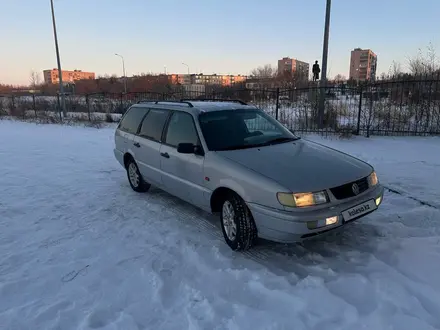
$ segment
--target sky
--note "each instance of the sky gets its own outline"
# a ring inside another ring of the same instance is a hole
[[[66,70],[78,69],[95,72],[99,75],[110,74],[122,75],[121,59],[113,54],[118,53],[124,56],[127,75],[146,73],[163,73],[166,69],[168,73],[186,73],[188,68],[181,63],[186,63],[192,73],[249,74],[252,69],[261,65],[270,64],[276,66],[278,59],[287,56],[311,63],[317,60],[321,63],[326,0],[76,0],[54,0],[62,68]],[[369,48],[378,55],[378,73],[387,72],[393,61],[400,62],[404,70],[409,57],[415,56],[420,48],[425,51],[430,42],[440,53],[440,23],[438,19],[440,0],[333,0],[331,11],[328,72],[330,77],[340,74],[348,76],[350,51],[356,47]],[[51,17],[50,0],[0,0],[0,28],[2,32],[0,54],[0,83],[19,84],[28,84],[31,72],[57,67]]]

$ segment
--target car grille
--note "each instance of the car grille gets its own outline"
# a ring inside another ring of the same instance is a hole
[[[359,180],[330,189],[335,198],[339,200],[348,198],[353,197],[361,193],[366,191],[369,187],[368,180],[368,178],[366,177]],[[354,193],[352,187],[355,183],[358,185],[359,189],[359,193],[357,194]]]

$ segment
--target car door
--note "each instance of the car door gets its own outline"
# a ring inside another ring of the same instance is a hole
[[[160,148],[162,177],[162,181],[165,189],[172,194],[197,206],[202,208],[207,209],[206,200],[203,193],[207,190],[205,187],[203,164],[204,160],[203,152],[192,115],[182,111],[174,111],[171,116],[164,133],[164,141]],[[191,143],[199,148],[199,153],[184,154],[177,151],[177,147],[179,143]]]
[[[156,109],[150,108],[143,120],[138,134],[134,139],[134,143],[136,155],[136,159],[141,174],[146,181],[160,187],[162,186],[162,178],[160,166],[160,148],[162,141],[161,142],[164,127],[168,117],[170,115],[170,111],[162,109]]]

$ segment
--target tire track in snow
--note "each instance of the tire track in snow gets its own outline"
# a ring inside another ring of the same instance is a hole
[[[153,188],[148,197],[153,201],[169,206],[168,211],[174,213],[179,221],[186,224],[191,223],[200,232],[210,237],[221,244],[226,244],[221,229],[218,215],[212,215],[193,206],[157,188]],[[266,267],[269,266],[268,261],[273,259],[274,252],[269,250],[265,250],[263,245],[254,246],[251,250],[240,252],[244,255],[249,258]],[[274,266],[271,261],[269,265]],[[279,258],[280,254],[276,253]],[[219,225],[215,225],[216,221]]]
[[[266,241],[260,239],[257,245],[250,250],[238,252],[245,257],[255,262],[266,269],[279,275],[284,275],[289,274],[295,277],[294,281],[312,275],[328,278],[334,276],[331,265],[327,263],[329,258],[338,255],[342,251],[335,244],[324,241],[316,245],[307,243],[291,244],[282,244]],[[147,195],[149,201],[166,207],[167,210],[174,214],[179,222],[191,226],[200,233],[210,238],[219,245],[226,246],[221,229],[218,215],[212,215],[157,188],[153,188]],[[345,236],[354,235],[359,235],[358,231],[353,228],[350,235],[348,232]]]
[[[274,243],[259,239],[257,244],[249,250],[238,252],[249,260],[253,261],[272,272],[284,274],[293,272],[301,278],[308,276],[311,270],[310,267],[315,267],[314,273],[318,273],[327,272],[327,269],[316,269],[317,265],[313,265],[314,261],[307,258],[303,259],[305,254],[317,255],[300,245],[291,245]],[[200,233],[207,236],[220,245],[226,246],[220,224],[220,220],[218,215],[212,215],[157,188],[153,188],[147,194],[148,198],[151,202],[160,204],[166,206],[168,211],[176,215],[177,220],[181,223],[193,226]]]
[[[419,203],[420,205],[425,206],[439,210],[440,210],[440,205],[436,205],[432,203],[419,199],[406,193],[395,189],[388,186],[383,185],[385,189],[392,193],[399,195],[406,198],[410,199]]]
[[[167,210],[175,214],[180,222],[187,224],[189,222],[185,221],[188,220],[201,232],[207,233],[210,236],[215,239],[223,239],[222,233],[219,231],[219,227],[217,226],[209,220],[210,214],[198,209],[190,204],[187,203],[165,192],[155,188],[152,192],[149,197],[151,197],[156,203],[156,201],[167,206]]]

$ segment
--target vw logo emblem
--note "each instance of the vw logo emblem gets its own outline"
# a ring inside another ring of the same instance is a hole
[[[354,194],[354,195],[358,195],[360,191],[359,192],[359,187],[355,182],[352,186],[352,190]]]

